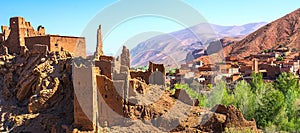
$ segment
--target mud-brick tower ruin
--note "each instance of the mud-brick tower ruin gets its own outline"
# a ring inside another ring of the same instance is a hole
[[[81,58],[77,59],[74,59],[73,71],[74,97],[74,127],[83,130],[95,131],[97,129],[97,125],[103,126],[107,121],[110,126],[122,124],[122,119],[126,117],[126,110],[128,114],[128,107],[133,104],[128,99],[135,94],[137,89],[145,90],[148,84],[152,84],[165,85],[165,68],[163,64],[157,64],[150,62],[149,65],[149,69],[145,72],[130,71],[130,51],[124,45],[123,47],[121,55],[115,58],[111,56],[104,56],[102,48],[103,44],[102,43],[101,26],[99,26],[97,33],[97,46],[93,61]]]

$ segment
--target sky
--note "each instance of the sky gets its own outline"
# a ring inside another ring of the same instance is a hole
[[[155,0],[93,0],[89,1],[79,0],[46,0],[42,1],[32,0],[22,0],[20,1],[12,0],[1,1],[0,25],[9,25],[9,18],[15,16],[23,16],[35,28],[42,24],[46,29],[46,34],[56,34],[70,36],[84,36],[87,40],[87,49],[88,53],[92,53],[96,46],[96,35],[97,25],[101,24],[103,30],[104,52],[107,54],[115,54],[126,43],[131,43],[129,47],[132,48],[139,42],[162,33],[168,33],[182,29],[197,23],[206,22],[215,24],[228,26],[235,25],[241,25],[254,22],[271,22],[299,8],[300,6],[300,1],[296,0],[225,0],[179,0],[184,6],[173,4],[174,0],[163,0],[155,3]],[[132,15],[122,19],[122,14],[130,14],[133,11],[139,11],[136,16]],[[192,18],[176,18],[176,16],[186,15]],[[166,16],[161,14],[172,12]],[[192,19],[188,22],[183,19]],[[134,7],[139,5],[139,9]],[[199,15],[203,17],[193,17]],[[191,9],[184,9],[188,7]],[[160,10],[160,12],[154,12]]]

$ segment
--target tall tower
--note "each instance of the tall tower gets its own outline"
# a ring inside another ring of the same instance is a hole
[[[102,31],[101,26],[100,24],[99,27],[97,31],[97,45],[96,49],[95,58],[96,59],[98,60],[101,55],[103,55],[103,51],[102,47],[103,49],[102,38],[102,33],[101,29]]]
[[[258,73],[259,70],[258,65],[258,61],[255,57],[253,60],[252,72],[253,71],[256,73]]]

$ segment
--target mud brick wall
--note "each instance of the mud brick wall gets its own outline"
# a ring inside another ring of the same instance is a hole
[[[103,75],[99,75],[101,76],[97,76],[97,85],[99,94],[98,97],[99,115],[98,119],[101,123],[105,121],[107,121],[108,122],[110,126],[118,124],[120,122],[120,118],[124,116],[123,109],[124,99],[115,87],[118,87],[119,90],[124,90],[123,86],[124,86],[122,82],[113,84],[115,83],[112,80],[107,77]]]
[[[262,64],[258,65],[258,70],[264,69],[267,70],[267,76],[266,74],[267,77],[272,79],[276,79],[277,76],[280,75],[281,71],[280,72],[280,67],[278,66],[274,66],[267,64]]]
[[[166,72],[165,67],[163,64],[154,64],[156,63],[149,62],[149,67],[147,71],[146,72],[138,71],[132,71],[131,70],[130,75],[132,79],[137,78],[135,79],[140,79],[144,80],[147,84],[152,84],[165,85],[165,76]]]
[[[38,36],[34,37],[29,37],[25,38],[25,43],[27,47],[30,51],[34,49],[34,45],[39,44],[48,46],[48,50],[49,49],[50,43],[50,36]]]
[[[2,28],[2,32],[4,35],[5,40],[4,45],[8,47],[9,51],[9,53],[14,53],[19,54],[20,50],[20,46],[25,46],[25,38],[28,37],[43,35],[45,35],[45,31],[44,27],[40,26],[37,31],[34,30],[30,23],[25,21],[25,18],[19,17],[12,17],[14,18],[10,18],[10,31],[8,27],[4,26],[0,27]]]
[[[112,64],[111,61],[101,60],[99,61],[95,61],[95,66],[100,68],[101,71],[100,72],[101,75],[105,75],[106,76],[110,79],[112,79],[112,73],[111,68]]]
[[[144,80],[148,85],[149,83],[149,76],[150,76],[148,72],[147,70],[147,72],[137,71],[130,71],[131,80],[132,79],[140,79]]]
[[[62,36],[52,35],[46,35],[48,36],[44,36],[26,37],[25,40],[26,46],[27,46],[29,50],[31,50],[35,44],[40,44],[47,45],[50,51],[58,52],[62,50],[66,50],[73,54],[74,54],[75,57],[81,56],[82,57],[86,57],[86,49],[85,38],[81,37]]]
[[[134,96],[136,96],[136,93],[145,94],[150,90],[150,87],[145,83],[139,80],[135,79],[130,79],[129,82],[129,86],[128,90],[129,88],[128,93],[129,97]]]
[[[96,76],[99,72],[99,68],[95,67],[84,67],[77,68],[75,65],[73,68],[73,75],[74,95],[74,126],[79,129],[81,130],[88,131],[86,130],[91,131],[95,129],[98,111],[97,100],[97,89]]]
[[[0,33],[0,44],[4,42],[5,40],[4,34]]]
[[[8,26],[1,26],[2,33],[4,37],[4,39],[5,41],[8,37],[10,33],[10,28],[9,30]]]

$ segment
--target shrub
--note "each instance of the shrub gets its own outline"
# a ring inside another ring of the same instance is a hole
[[[283,59],[283,57],[282,56],[278,56],[276,59],[276,61],[282,61]]]

